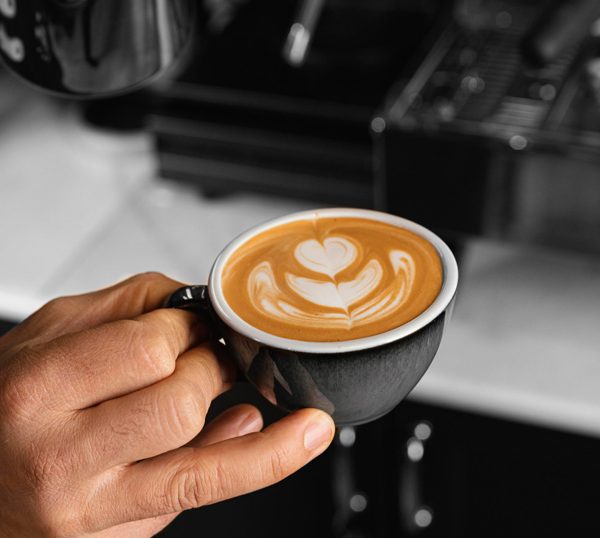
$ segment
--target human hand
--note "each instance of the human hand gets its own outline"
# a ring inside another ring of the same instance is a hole
[[[212,400],[230,387],[234,373],[227,361],[219,360],[205,340],[206,329],[193,314],[179,310],[158,308],[165,297],[181,285],[159,274],[145,274],[93,293],[53,300],[0,340],[0,537],[149,536],[159,531],[183,510],[209,504],[262,488],[283,479],[323,452],[333,439],[334,421],[322,411],[307,409],[290,414],[262,431],[261,413],[250,404],[233,407],[205,426],[206,413]]]

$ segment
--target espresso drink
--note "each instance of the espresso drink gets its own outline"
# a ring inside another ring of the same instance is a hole
[[[245,242],[231,255],[222,272],[223,293],[230,307],[250,325],[274,335],[297,340],[328,342],[350,340],[378,334],[397,327],[413,319],[430,306],[440,291],[442,280],[442,266],[436,250],[428,241],[412,232],[383,222],[363,218],[343,217],[319,217],[281,225],[261,233]]]

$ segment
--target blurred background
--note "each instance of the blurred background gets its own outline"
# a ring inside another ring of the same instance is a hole
[[[599,536],[600,419],[600,0],[181,0],[0,0],[0,54],[8,67],[0,70],[0,328],[5,331],[54,296],[91,290],[140,271],[160,271],[187,282],[205,282],[213,259],[231,238],[252,225],[292,211],[336,204],[374,208],[408,217],[436,230],[451,246],[459,259],[461,280],[452,322],[435,362],[406,402],[374,424],[339,430],[334,447],[290,479],[265,491],[182,515],[162,536],[379,538],[393,536]],[[271,422],[280,414],[242,384],[216,402],[214,412],[240,400],[255,402]]]

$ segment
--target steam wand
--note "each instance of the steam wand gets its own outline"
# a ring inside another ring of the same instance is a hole
[[[301,0],[295,22],[291,26],[282,51],[283,56],[287,63],[294,67],[301,67],[304,63],[312,41],[325,1],[326,0]]]

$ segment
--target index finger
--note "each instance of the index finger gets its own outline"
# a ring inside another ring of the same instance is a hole
[[[205,338],[207,333],[206,327],[191,313],[175,309],[159,309],[130,320],[121,320],[103,324],[88,330],[61,336],[48,343],[27,347],[17,357],[14,376],[22,384],[34,384],[46,394],[42,400],[38,398],[37,405],[49,410],[70,411],[79,410],[151,385],[171,375],[174,371],[177,358],[192,346]]]
[[[8,348],[15,347],[26,342],[35,343],[47,342],[61,335],[78,332],[107,322],[132,318],[160,307],[167,296],[184,284],[159,273],[150,272],[137,275],[104,289],[84,294],[61,297],[53,300],[42,307],[5,336],[0,343],[0,352]]]

